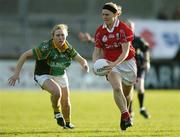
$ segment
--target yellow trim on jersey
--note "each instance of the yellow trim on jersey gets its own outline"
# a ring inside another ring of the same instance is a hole
[[[42,55],[39,49],[37,48],[35,48],[35,50],[38,60],[40,59]]]
[[[64,43],[66,44],[64,44],[60,47],[55,44],[54,40],[53,39],[53,44],[54,48],[56,48],[59,52],[63,52],[67,49],[69,48],[67,42]]]

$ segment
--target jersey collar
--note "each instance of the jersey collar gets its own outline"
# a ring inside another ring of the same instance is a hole
[[[58,47],[55,43],[53,39],[52,42],[52,46],[58,50],[60,52],[64,52],[67,48],[68,50],[68,46],[67,41],[60,47]]]
[[[113,32],[115,27],[118,27],[120,21],[118,20],[120,19],[116,19],[111,30],[110,30],[104,22],[103,27],[104,28],[106,28],[109,33]]]

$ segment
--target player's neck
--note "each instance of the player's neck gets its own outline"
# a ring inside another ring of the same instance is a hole
[[[107,23],[107,28],[110,30],[113,28],[115,21],[114,19],[114,21],[108,24]]]

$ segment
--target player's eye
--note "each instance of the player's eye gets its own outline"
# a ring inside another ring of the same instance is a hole
[[[61,34],[56,34],[57,37],[61,36],[59,35]]]

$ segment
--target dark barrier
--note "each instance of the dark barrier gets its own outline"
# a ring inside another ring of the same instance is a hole
[[[180,89],[180,61],[166,61],[168,60],[164,61],[161,60],[157,61],[152,61],[151,64],[151,68],[149,72],[147,73],[145,81],[145,87],[151,89]]]

